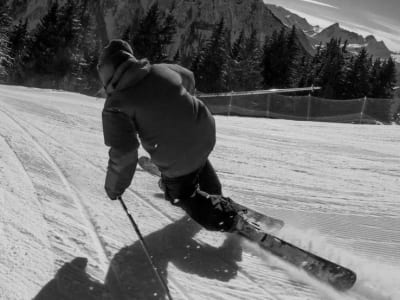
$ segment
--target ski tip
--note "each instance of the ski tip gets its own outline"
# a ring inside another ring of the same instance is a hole
[[[355,284],[357,280],[357,276],[356,273],[348,269],[347,270],[347,274],[341,277],[342,280],[335,281],[330,283],[335,289],[339,291],[344,292],[352,288]]]

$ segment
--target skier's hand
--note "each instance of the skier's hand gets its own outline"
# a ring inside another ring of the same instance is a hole
[[[116,200],[120,197],[121,197],[123,193],[119,192],[116,192],[111,190],[107,188],[105,188],[105,190],[107,194],[108,197],[112,200]]]

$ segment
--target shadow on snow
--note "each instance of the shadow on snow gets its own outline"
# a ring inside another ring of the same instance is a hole
[[[62,266],[57,272],[54,278],[43,287],[34,300],[48,300],[52,299],[67,300],[95,300],[156,299],[165,299],[166,296],[150,265],[139,241],[137,241],[131,245],[123,248],[113,257],[104,284],[95,281],[85,271],[87,263],[87,258],[76,258]],[[162,276],[168,281],[168,264],[172,263],[176,268],[186,273],[220,281],[226,282],[236,277],[238,269],[237,262],[241,260],[242,254],[242,249],[235,235],[229,235],[220,247],[214,247],[206,244],[200,243],[192,238],[200,231],[202,227],[185,216],[177,221],[163,228],[144,237],[146,243],[149,248],[155,264]],[[179,286],[180,282],[176,277],[174,282]],[[188,279],[181,283],[187,286]]]

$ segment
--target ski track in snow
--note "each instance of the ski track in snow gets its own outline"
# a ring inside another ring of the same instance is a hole
[[[78,194],[65,176],[60,168],[49,153],[44,149],[33,135],[28,130],[25,125],[21,125],[21,121],[17,120],[10,115],[10,112],[1,111],[6,115],[16,124],[20,127],[25,134],[29,136],[36,148],[49,163],[61,180],[74,203],[78,204],[79,212],[81,213],[86,224],[85,228],[88,228],[95,246],[95,251],[97,252],[99,261],[93,267],[100,267],[101,274],[105,275],[108,265],[112,267],[106,253],[108,252],[100,234],[96,229],[96,226],[93,222],[93,220],[88,211],[88,208],[83,203]],[[182,290],[183,288],[179,287],[178,290],[182,299],[189,299]],[[154,206],[147,205],[150,207],[156,212],[164,216],[168,216],[160,213]],[[172,281],[174,286],[179,286],[173,279]],[[70,150],[72,152],[76,154],[76,151]],[[93,163],[89,162],[92,165],[96,167]],[[40,131],[42,130],[35,128]]]
[[[104,273],[107,268],[109,262],[107,258],[106,251],[100,237],[93,224],[85,206],[79,196],[75,191],[57,164],[51,156],[40,144],[36,139],[36,138],[29,133],[25,126],[22,126],[19,121],[12,117],[9,112],[5,112],[3,109],[3,113],[9,117],[13,122],[19,126],[22,130],[31,140],[33,145],[43,157],[49,164],[61,181],[65,188],[68,194],[72,199],[73,203],[77,204],[79,211],[83,217],[82,220],[87,221],[84,227],[88,229],[92,237],[92,241],[94,242],[95,246],[95,250],[98,254],[99,258],[99,262],[98,263],[100,268]]]
[[[131,187],[124,198],[144,235],[157,266],[167,279],[174,299],[325,299],[394,300],[399,298],[400,258],[398,186],[400,156],[397,149],[400,138],[397,126],[362,126],[277,120],[217,117],[218,143],[211,159],[220,174],[226,192],[238,201],[264,212],[282,218],[288,224],[278,235],[295,244],[354,269],[359,279],[354,289],[344,294],[333,291],[249,243],[218,233],[208,233],[184,218],[182,212],[161,200],[155,178],[138,169]],[[102,189],[108,153],[102,142],[101,117],[102,100],[69,93],[46,90],[0,86],[0,135],[4,141],[0,145],[0,201],[32,201],[33,207],[27,218],[41,229],[19,229],[19,236],[25,236],[30,245],[21,243],[20,249],[34,254],[39,243],[47,255],[35,255],[36,263],[22,265],[17,273],[25,288],[23,292],[13,294],[16,283],[8,289],[0,283],[0,299],[29,299],[37,293],[63,264],[78,256],[88,257],[89,261],[87,272],[93,279],[128,298],[162,299],[162,292],[138,245],[137,237],[118,203],[107,200]],[[0,233],[6,219],[19,214],[7,206],[5,217],[0,217]],[[0,265],[10,268],[16,263],[15,258],[0,256]],[[29,278],[36,267],[44,270],[39,278]],[[0,272],[0,282],[10,282],[5,273]],[[381,144],[372,145],[369,141],[370,136]],[[5,167],[15,165],[12,175]],[[18,184],[18,176],[26,179]],[[113,273],[118,281],[113,283]]]
[[[45,283],[48,274],[53,270],[54,257],[49,249],[49,242],[46,235],[46,223],[40,214],[41,206],[34,194],[34,188],[28,176],[16,176],[15,171],[25,174],[25,170],[6,140],[0,139],[0,171],[0,181],[2,186],[0,189],[0,206],[2,209],[0,216],[0,262],[1,266],[0,273],[0,296],[5,295],[13,295],[12,299],[28,299],[31,295],[31,290]],[[28,216],[20,213],[29,210],[36,213],[32,216]],[[16,215],[20,215],[16,221],[15,217]],[[25,290],[19,287],[25,286]],[[26,268],[27,264],[31,268]]]

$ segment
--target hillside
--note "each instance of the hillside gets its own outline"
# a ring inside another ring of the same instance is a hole
[[[181,211],[163,200],[155,178],[138,169],[131,187],[124,193],[124,198],[143,234],[157,266],[167,280],[173,299],[292,300],[399,300],[400,260],[400,209],[398,203],[400,163],[398,126],[380,126],[303,122],[257,118],[217,117],[217,145],[211,157],[223,184],[226,195],[259,211],[285,220],[286,224],[278,236],[355,270],[359,280],[353,290],[340,294],[296,271],[254,246],[224,234],[207,232],[185,217]],[[103,100],[59,91],[0,86],[0,201],[2,209],[0,216],[0,298],[4,300],[89,300],[132,299],[164,299],[163,294],[146,260],[135,233],[118,202],[108,200],[103,189],[108,150],[103,144],[101,117]]]
[[[262,0],[245,1],[241,0],[234,1],[218,0],[209,1],[197,0],[193,1],[181,0],[161,0],[157,2],[162,11],[171,10],[178,23],[178,28],[174,45],[170,49],[170,55],[173,56],[178,48],[182,49],[183,53],[189,53],[199,45],[205,38],[209,36],[214,25],[223,17],[232,41],[238,36],[243,28],[248,36],[252,27],[256,29],[260,40],[264,40],[266,35],[271,35],[274,30],[280,30],[284,25],[267,7]],[[132,23],[136,23],[154,2],[149,0],[136,1],[124,0],[120,1],[112,0],[87,1],[89,10],[93,12],[93,20],[103,41],[114,38],[119,38],[122,34]],[[28,0],[24,1],[8,0],[9,5],[13,8],[15,20],[28,19],[32,29],[46,12],[50,1],[36,1]],[[62,0],[58,2],[63,4],[66,0]]]

